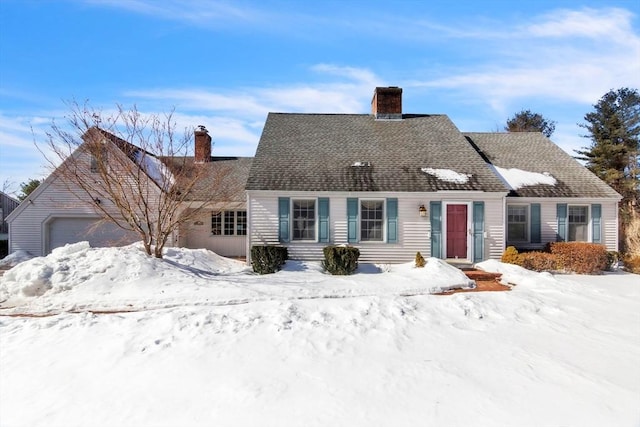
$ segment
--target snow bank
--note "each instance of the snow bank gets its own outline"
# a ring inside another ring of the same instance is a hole
[[[14,308],[14,313],[48,313],[83,310],[122,311],[134,306],[149,308],[168,308],[192,303],[194,293],[198,294],[202,304],[214,305],[237,304],[259,301],[311,298],[349,298],[359,296],[430,294],[458,288],[471,288],[475,285],[460,270],[437,258],[428,258],[424,268],[417,268],[411,263],[383,267],[361,264],[356,274],[351,276],[335,277],[324,272],[319,262],[288,261],[282,271],[272,275],[258,276],[245,263],[223,257],[204,249],[167,248],[161,260],[147,256],[140,244],[114,248],[91,248],[86,241],[55,249],[50,255],[25,261],[8,271],[0,279],[0,308]]]
[[[10,254],[4,258],[0,259],[0,267],[12,267],[24,261],[34,258],[30,253],[26,251],[20,250]]]
[[[499,272],[515,286],[511,292],[459,293],[445,297],[428,294],[446,286],[470,286],[467,277],[441,260],[429,258],[424,269],[409,264],[376,266],[363,263],[353,276],[330,276],[317,263],[288,261],[280,273],[261,276],[252,273],[245,265],[205,250],[167,249],[165,260],[150,258],[136,245],[120,248],[94,248],[79,244],[61,248],[48,256],[22,262],[0,278],[0,289],[13,295],[15,307],[0,309],[0,416],[3,425],[21,427],[88,425],[98,427],[125,425],[253,426],[270,427],[345,425],[352,426],[415,426],[417,421],[436,426],[472,425],[478,427],[508,426],[531,427],[558,425],[589,427],[638,425],[640,386],[640,329],[636,327],[640,310],[640,276],[628,274],[586,276],[541,274],[491,260],[477,265],[486,270]],[[6,314],[47,315],[43,317],[14,317]]]

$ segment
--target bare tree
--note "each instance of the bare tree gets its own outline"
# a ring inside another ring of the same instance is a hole
[[[54,174],[80,202],[90,207],[106,221],[112,222],[122,229],[138,234],[147,253],[161,259],[163,248],[178,234],[180,227],[197,217],[212,201],[214,192],[201,191],[203,183],[217,182],[226,172],[221,168],[213,170],[207,162],[199,163],[187,155],[193,139],[193,131],[185,129],[183,133],[177,133],[172,112],[164,115],[143,115],[134,107],[126,109],[119,105],[114,113],[109,115],[72,101],[65,128],[53,123],[47,135],[47,145],[55,155],[49,157],[41,150],[51,165],[55,167]],[[221,197],[219,191],[215,197]]]

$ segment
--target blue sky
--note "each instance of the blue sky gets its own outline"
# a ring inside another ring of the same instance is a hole
[[[589,144],[578,125],[606,91],[623,87],[640,88],[640,0],[598,1],[421,1],[331,0],[319,1],[97,0],[0,0],[0,186],[7,182],[14,191],[23,181],[48,175],[47,163],[33,141],[44,143],[43,135],[55,118],[59,123],[69,111],[64,101],[88,101],[94,107],[110,111],[116,104],[135,105],[145,113],[164,113],[174,108],[179,127],[207,126],[214,140],[214,154],[252,156],[268,111],[293,112],[369,113],[374,86],[402,86],[405,113],[446,113],[462,131],[501,131],[508,117],[525,108],[558,122],[552,139],[568,152]]]

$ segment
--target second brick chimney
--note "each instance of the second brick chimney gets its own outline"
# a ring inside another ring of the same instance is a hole
[[[199,125],[194,132],[195,142],[195,152],[194,159],[195,163],[205,163],[211,161],[211,141],[212,139],[207,130],[204,126]]]
[[[402,88],[396,87],[376,87],[371,104],[372,106],[372,115],[377,119],[385,119],[398,120],[402,119]]]

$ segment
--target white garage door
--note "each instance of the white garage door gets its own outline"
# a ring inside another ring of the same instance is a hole
[[[88,241],[91,247],[123,246],[137,241],[137,237],[134,233],[129,233],[110,223],[104,223],[97,226],[95,224],[99,221],[95,218],[80,217],[80,218],[59,217],[50,221],[48,227],[49,235],[47,253],[50,253],[52,249],[63,246],[68,243],[76,243],[82,241]]]

